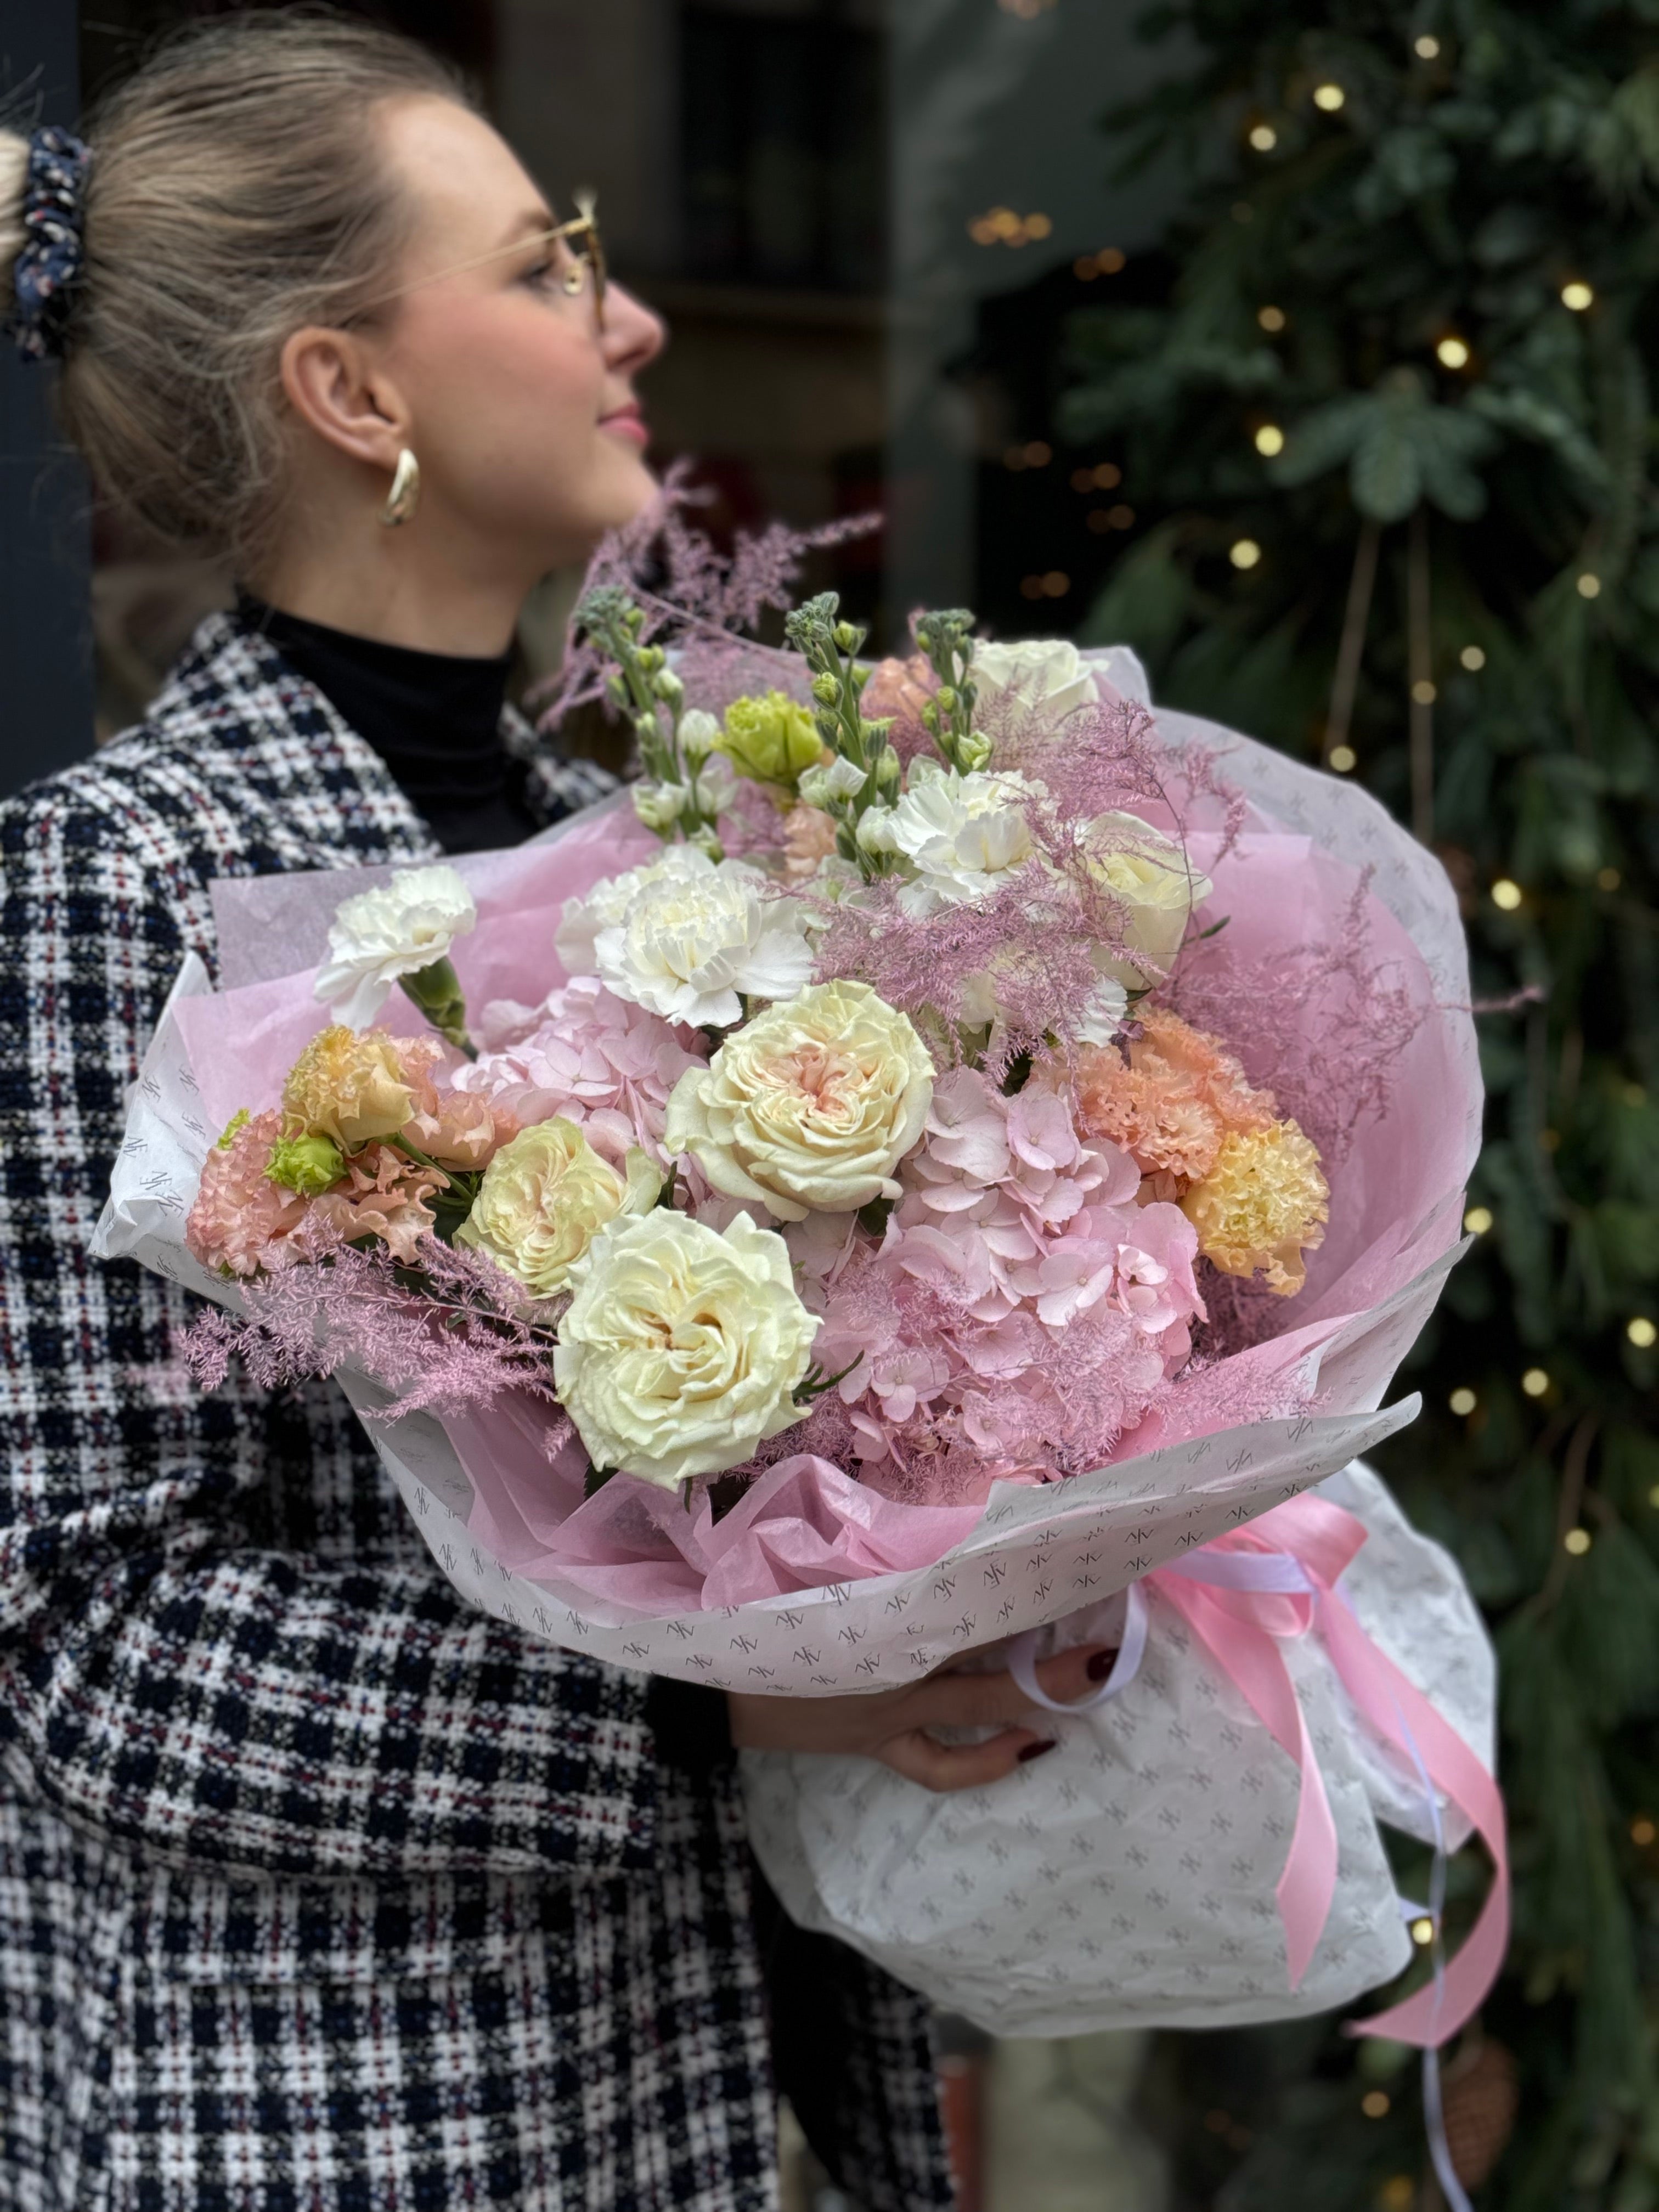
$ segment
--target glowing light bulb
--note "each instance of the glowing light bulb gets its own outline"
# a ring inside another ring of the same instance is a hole
[[[1599,596],[1602,587],[1601,579],[1592,572],[1586,572],[1580,574],[1577,580],[1577,588],[1579,595],[1588,600],[1595,599]]]
[[[1313,95],[1314,104],[1324,112],[1335,112],[1344,106],[1346,94],[1340,86],[1334,82],[1325,82],[1316,88]]]
[[[1461,1386],[1451,1393],[1448,1401],[1450,1412],[1461,1417],[1466,1416],[1474,1411],[1477,1403],[1477,1394],[1471,1389]]]
[[[1433,1920],[1427,1916],[1421,1916],[1410,1923],[1410,1933],[1413,1942],[1421,1948],[1425,1948],[1431,1944],[1434,1939],[1435,1929]]]
[[[1659,1339],[1659,1328],[1651,1318],[1644,1316],[1632,1317],[1626,1327],[1626,1335],[1632,1346],[1641,1349],[1651,1348]]]
[[[1483,1235],[1492,1229],[1494,1218],[1490,1209],[1483,1206],[1474,1206],[1467,1211],[1463,1218],[1464,1230],[1473,1235]]]
[[[1455,370],[1465,368],[1470,358],[1470,349],[1465,341],[1454,335],[1449,335],[1439,341],[1435,349],[1437,358],[1444,368]]]
[[[1485,666],[1486,657],[1482,648],[1476,645],[1469,645],[1462,649],[1459,657],[1461,664],[1466,670],[1476,673]]]
[[[1437,686],[1429,679],[1419,679],[1411,686],[1411,697],[1413,702],[1421,705],[1429,705],[1434,702],[1437,696]]]
[[[1632,1821],[1630,1832],[1632,1841],[1640,1847],[1645,1848],[1652,1844],[1659,1835],[1659,1830],[1653,1820],[1646,1816],[1638,1816]]]
[[[1252,149],[1261,153],[1271,152],[1277,144],[1277,133],[1272,126],[1264,123],[1255,125],[1248,134],[1249,143]]]
[[[1616,891],[1620,888],[1622,879],[1620,872],[1616,867],[1606,866],[1598,871],[1595,880],[1598,888],[1606,892]]]
[[[1550,1386],[1550,1379],[1546,1370],[1534,1367],[1525,1370],[1521,1378],[1521,1387],[1524,1394],[1530,1397],[1539,1398],[1546,1395]]]
[[[1279,426],[1270,423],[1259,426],[1254,435],[1254,442],[1257,452],[1268,459],[1277,455],[1283,450],[1285,441],[1284,431]]]
[[[1436,59],[1440,52],[1440,43],[1435,36],[1426,33],[1418,37],[1414,41],[1413,51],[1419,58],[1425,60]]]
[[[1580,1527],[1568,1530],[1563,1539],[1564,1547],[1571,1556],[1582,1557],[1591,1548],[1593,1540],[1589,1531]]]
[[[1522,894],[1519,886],[1511,878],[1499,878],[1491,886],[1491,896],[1494,904],[1504,912],[1513,912],[1520,907],[1522,902]]]
[[[1340,774],[1351,773],[1358,762],[1355,749],[1346,744],[1340,744],[1331,748],[1328,757],[1328,765],[1335,772]]]
[[[1286,326],[1287,319],[1283,310],[1275,305],[1265,305],[1258,310],[1257,319],[1260,327],[1271,334],[1280,333]]]
[[[1386,2116],[1391,2107],[1391,2100],[1387,2093],[1379,2089],[1374,2089],[1366,2093],[1361,2101],[1361,2111],[1368,2118],[1379,2118]]]
[[[1234,566],[1243,572],[1252,569],[1261,561],[1261,549],[1255,541],[1246,538],[1236,541],[1230,549],[1229,557]]]
[[[1560,295],[1563,304],[1571,311],[1580,313],[1586,311],[1594,302],[1595,294],[1591,285],[1581,281],[1571,281],[1563,286]]]

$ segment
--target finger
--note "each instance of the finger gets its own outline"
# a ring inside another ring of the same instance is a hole
[[[945,1673],[933,1675],[909,1692],[904,1716],[907,1723],[918,1727],[1005,1726],[1027,1721],[1036,1709],[1007,1671],[979,1674]],[[1039,1684],[1049,1696],[1072,1704],[1097,1687],[1109,1674],[1115,1654],[1111,1647],[1085,1645],[1042,1662],[1036,1670]]]
[[[1013,1729],[977,1745],[944,1746],[918,1729],[892,1738],[878,1754],[881,1761],[907,1778],[939,1794],[983,1786],[1006,1778],[1022,1761],[1053,1748],[1054,1741],[1027,1729]]]
[[[1036,1669],[1038,1682],[1048,1696],[1067,1705],[1097,1693],[1109,1676],[1117,1656],[1116,1646],[1089,1644],[1061,1651],[1038,1663]]]

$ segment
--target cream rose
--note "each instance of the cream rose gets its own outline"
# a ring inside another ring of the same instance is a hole
[[[1099,947],[1095,956],[1097,968],[1130,989],[1143,989],[1165,977],[1184,939],[1192,908],[1212,894],[1212,884],[1194,867],[1181,848],[1132,812],[1115,811],[1096,817],[1081,833],[1096,877],[1127,908],[1123,953]]]
[[[456,1240],[485,1254],[538,1298],[561,1292],[599,1231],[620,1215],[640,1215],[656,1205],[663,1178],[641,1149],[629,1148],[622,1174],[591,1146],[577,1125],[562,1116],[523,1129],[495,1154],[484,1172],[471,1212],[455,1233]]]
[[[686,1071],[670,1097],[664,1138],[670,1152],[690,1152],[718,1191],[743,1200],[760,1200],[776,1218],[795,1222],[813,1212],[849,1212],[879,1196],[899,1197],[893,1170],[920,1139],[933,1091],[933,1065],[911,1022],[860,981],[837,981],[810,988],[789,1002],[772,1006],[724,1041],[708,1065]]]
[[[980,642],[975,647],[969,672],[982,707],[1006,693],[1012,693],[1021,704],[1056,720],[1097,697],[1092,672],[1073,644],[1063,640],[1034,640],[1007,643]]]
[[[471,890],[456,870],[444,864],[398,872],[386,884],[343,900],[337,908],[328,934],[328,959],[318,971],[313,991],[341,1023],[360,1030],[376,1019],[394,985],[447,958],[455,939],[474,928],[477,916]]]
[[[597,1468],[621,1470],[665,1487],[740,1465],[758,1445],[801,1418],[793,1396],[807,1372],[812,1340],[820,1325],[795,1293],[787,1250],[781,1237],[740,1214],[723,1233],[678,1212],[660,1208],[635,1218],[617,1218],[599,1232],[576,1272],[574,1297],[563,1319],[555,1357],[556,1386]]]

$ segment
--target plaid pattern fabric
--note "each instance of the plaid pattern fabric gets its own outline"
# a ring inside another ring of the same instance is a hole
[[[235,1381],[205,1400],[172,1360],[186,1303],[171,1284],[87,1255],[141,1051],[185,952],[215,956],[207,886],[214,877],[433,858],[434,840],[373,752],[264,639],[211,617],[139,728],[0,809],[0,2212],[406,2212],[457,2204],[754,2212],[775,2202],[772,2078],[739,1814],[729,1768],[696,1778],[662,1764],[647,1713],[645,1680],[532,1642],[467,1609],[434,1571],[339,1394],[320,1383],[277,1399]],[[849,1959],[869,2008],[838,2060],[848,2086],[822,2144],[878,2212],[949,2204],[921,2004]],[[603,771],[538,755],[530,789],[547,818],[608,788]],[[509,716],[508,742],[526,753],[535,741]],[[880,2112],[854,2084],[885,2084]]]

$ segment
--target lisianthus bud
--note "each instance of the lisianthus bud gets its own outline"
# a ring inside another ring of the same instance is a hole
[[[970,732],[957,742],[957,751],[962,770],[965,773],[975,773],[984,769],[991,757],[992,749],[991,741],[981,732]]]
[[[854,653],[862,641],[861,634],[853,623],[843,621],[836,623],[833,632],[835,642],[840,650],[845,653]]]
[[[875,763],[878,786],[884,792],[891,792],[896,788],[902,778],[902,763],[896,752],[890,746],[884,746]]]
[[[326,1189],[345,1172],[345,1156],[330,1137],[318,1134],[303,1134],[292,1138],[279,1138],[272,1146],[265,1172],[270,1180],[305,1197],[313,1196]]]
[[[720,724],[714,715],[704,709],[692,708],[686,712],[679,724],[679,738],[684,758],[693,767],[700,766],[715,749],[720,736]]]
[[[835,706],[840,698],[840,686],[835,676],[825,673],[814,678],[811,686],[813,696],[824,706]]]

